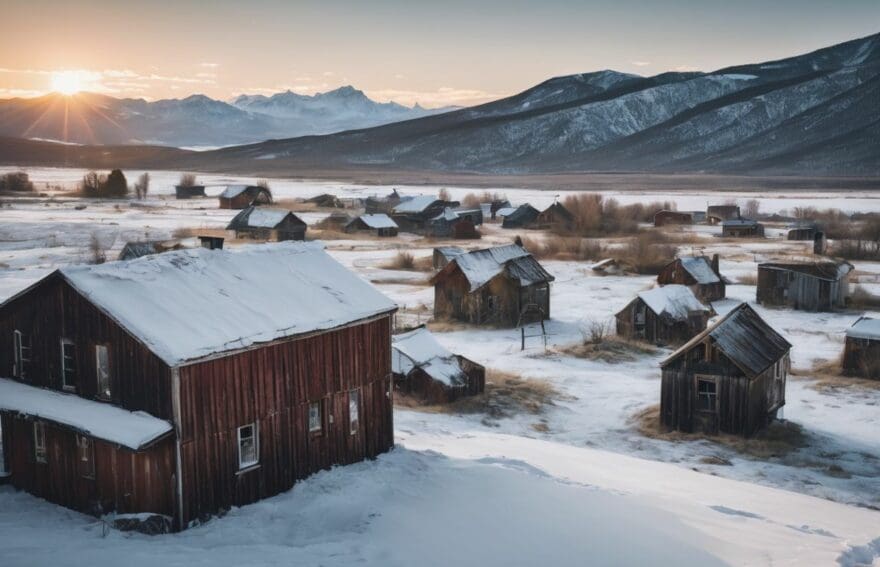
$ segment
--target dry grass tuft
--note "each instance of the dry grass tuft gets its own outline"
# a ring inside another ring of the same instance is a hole
[[[384,269],[410,271],[423,271],[427,272],[432,270],[432,257],[424,257],[416,258],[411,252],[400,250],[394,256],[381,266]]]
[[[677,248],[674,244],[658,243],[654,233],[644,232],[630,239],[621,253],[620,261],[630,270],[640,274],[657,274],[676,256]]]
[[[610,325],[597,322],[588,322],[586,328],[582,330],[583,339],[581,343],[561,349],[563,353],[579,358],[613,364],[633,361],[643,356],[656,354],[658,349],[650,344],[629,339],[610,334]]]
[[[590,260],[594,261],[600,259],[604,253],[604,248],[598,241],[577,237],[570,237],[555,235],[549,235],[540,240],[528,237],[522,238],[522,246],[538,259],[551,259],[585,261]]]
[[[818,391],[832,394],[839,391],[859,389],[864,390],[880,390],[880,380],[869,379],[843,375],[842,356],[832,360],[817,359],[809,370],[792,369],[791,378],[802,378],[814,381],[809,386]]]

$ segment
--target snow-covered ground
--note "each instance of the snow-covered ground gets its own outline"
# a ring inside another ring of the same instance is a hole
[[[398,410],[395,415],[399,450],[374,462],[322,473],[286,494],[239,510],[182,534],[153,539],[112,532],[98,543],[85,543],[103,534],[99,522],[6,489],[0,490],[0,565],[70,563],[73,549],[84,565],[117,555],[134,564],[266,564],[488,564],[529,565],[546,560],[564,564],[714,563],[751,564],[871,564],[880,549],[880,506],[880,389],[857,386],[821,389],[809,370],[816,361],[836,359],[843,347],[843,332],[861,313],[817,314],[757,307],[759,313],[794,344],[792,362],[801,375],[789,378],[784,418],[803,428],[802,447],[760,459],[709,440],[675,442],[645,437],[637,429],[633,416],[659,402],[659,363],[668,350],[612,365],[563,355],[559,348],[578,342],[586,322],[607,320],[654,280],[648,276],[599,276],[580,262],[547,261],[543,264],[554,276],[548,351],[535,339],[521,352],[518,330],[467,329],[435,334],[446,348],[496,369],[550,382],[563,395],[541,415],[526,414],[500,419]],[[217,209],[214,198],[177,202],[171,196],[178,172],[152,172],[151,197],[142,203],[113,203],[66,198],[9,200],[0,205],[0,302],[57,267],[85,260],[92,235],[111,246],[112,259],[126,240],[169,238],[177,228],[223,228],[236,212]],[[327,241],[328,251],[397,302],[415,321],[427,318],[434,298],[425,273],[383,269],[399,247],[427,257],[433,244],[408,234],[395,239]],[[717,227],[694,227],[699,243],[681,248],[683,252],[721,253],[721,271],[733,281],[756,274],[756,264],[784,250],[792,255],[806,252],[806,243],[781,241],[780,231],[769,230],[766,242],[724,241],[713,237]],[[772,212],[797,206],[837,207],[850,211],[880,211],[880,197],[866,192],[760,197],[762,211]],[[329,191],[345,197],[384,194],[391,188],[320,182],[271,181],[277,198],[305,197]],[[621,202],[675,200],[680,209],[704,209],[707,203],[755,195],[679,194],[614,194]],[[41,191],[44,184],[70,186],[83,171],[40,168],[29,172]],[[754,286],[734,283],[715,308],[721,316],[741,301],[754,302]],[[548,192],[503,189],[511,201],[547,205],[554,197]],[[512,233],[487,224],[480,246],[510,241]],[[226,184],[250,179],[200,175],[214,195]],[[880,274],[879,264],[858,262],[861,273]],[[51,547],[27,538],[37,529]],[[310,224],[322,218],[321,212],[301,215]],[[429,193],[433,188],[403,188],[404,193]],[[454,199],[473,191],[450,188]],[[864,287],[880,293],[876,277]]]

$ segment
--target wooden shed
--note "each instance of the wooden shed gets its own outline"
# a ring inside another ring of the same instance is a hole
[[[166,515],[177,529],[221,511],[289,490],[295,482],[320,470],[373,457],[392,448],[391,331],[395,304],[312,243],[284,243],[229,250],[186,249],[124,262],[61,268],[0,305],[0,369],[13,379],[0,379],[0,417],[6,470],[13,486],[45,499],[89,514],[125,513]]]
[[[430,221],[443,214],[447,208],[453,209],[460,204],[455,201],[446,201],[430,195],[419,196],[403,198],[393,209],[391,216],[402,231],[418,233],[424,233],[428,228]]]
[[[434,269],[441,269],[447,265],[451,259],[465,253],[466,251],[460,247],[450,246],[443,247],[436,247],[433,251],[432,261]]]
[[[368,214],[390,214],[393,210],[402,200],[402,196],[397,189],[393,189],[391,193],[383,197],[372,196],[365,199],[365,212]]]
[[[484,392],[486,368],[462,356],[453,354],[441,345],[427,329],[421,327],[414,330],[396,335],[392,337],[392,367],[395,389],[426,404],[439,404],[451,402],[463,397],[476,395]]]
[[[227,226],[226,230],[235,231],[236,238],[249,238],[265,240],[274,238],[279,241],[292,240],[304,240],[307,228],[307,224],[289,210],[258,207],[251,206],[238,213]]]
[[[680,284],[689,287],[697,298],[704,302],[716,301],[725,297],[726,293],[726,282],[720,273],[718,255],[714,254],[711,259],[705,256],[693,256],[681,257],[666,265],[660,272],[657,278],[658,285]]]
[[[352,220],[343,228],[346,233],[367,232],[372,233],[379,237],[393,237],[398,235],[398,226],[388,215],[382,214],[364,214]]]
[[[673,284],[641,292],[615,316],[616,322],[617,334],[626,338],[642,340],[663,345],[681,344],[706,329],[708,321],[714,314],[713,309],[701,303],[689,288],[683,285]]]
[[[325,193],[309,198],[305,199],[305,203],[309,203],[321,208],[344,208],[344,204],[339,198],[334,195]]]
[[[457,211],[450,208],[446,208],[443,213],[434,218],[430,219],[426,224],[423,232],[428,236],[436,238],[477,239],[481,236],[474,223],[469,217],[461,217]]]
[[[503,209],[498,212],[502,216],[502,228],[508,229],[525,228],[529,228],[541,212],[527,203],[508,211]]]
[[[258,186],[248,185],[229,185],[219,196],[219,208],[224,209],[245,209],[252,206],[268,205],[272,203],[272,196],[270,191],[266,188]]]
[[[689,341],[661,363],[662,372],[660,417],[662,425],[668,428],[687,432],[724,433],[749,436],[755,433],[775,419],[778,411],[785,403],[785,385],[790,366],[789,352],[792,346],[750,307],[744,303],[736,307],[718,322]]]
[[[845,307],[849,293],[849,273],[854,267],[847,262],[804,262],[802,263],[763,263],[758,265],[758,273],[756,298],[758,303],[767,306],[783,306],[806,311],[830,311]]]
[[[862,316],[846,331],[844,351],[842,361],[842,367],[844,375],[872,379],[880,379],[880,319]]]
[[[689,225],[694,223],[694,218],[693,213],[668,210],[659,210],[654,215],[654,226],[658,227],[670,225]]]
[[[796,223],[788,227],[787,240],[794,241],[813,241],[817,232],[819,232],[818,227],[812,223]]]
[[[189,186],[175,185],[175,195],[176,199],[182,200],[194,198],[206,197],[205,190],[205,186],[201,185],[193,185]]]
[[[183,248],[183,244],[178,240],[167,240],[163,241],[129,242],[125,244],[118,257],[119,260],[132,260],[143,256],[160,253]]]
[[[533,321],[531,314],[539,313],[544,320],[550,317],[550,284],[554,279],[525,249],[514,244],[464,253],[455,257],[430,280],[435,289],[434,317],[438,319],[454,319],[476,324],[511,326]]]
[[[733,219],[722,221],[722,236],[736,238],[764,238],[764,225],[752,219]]]
[[[557,201],[541,212],[537,216],[531,224],[530,228],[559,231],[569,231],[574,227],[575,221],[574,215],[563,205]]]
[[[726,220],[733,220],[741,218],[739,205],[708,205],[706,213],[706,221],[710,224],[718,224]]]

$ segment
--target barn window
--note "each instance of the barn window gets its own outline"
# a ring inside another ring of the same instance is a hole
[[[20,379],[26,379],[31,360],[31,337],[18,330],[14,330],[14,365],[13,372],[14,376]]]
[[[318,433],[322,431],[323,427],[321,402],[312,402],[309,406],[309,432],[314,433]]]
[[[359,416],[360,392],[357,388],[349,392],[349,418],[350,434],[353,435],[357,434],[359,429]]]
[[[714,379],[697,379],[697,391],[698,399],[697,408],[702,411],[716,411],[717,403],[717,385]]]
[[[33,426],[34,458],[37,463],[47,463],[46,433],[45,423],[41,421],[34,421]]]
[[[71,391],[76,391],[76,352],[74,342],[65,338],[61,338],[61,363],[62,385],[63,389]]]
[[[238,441],[239,471],[255,465],[259,462],[259,445],[258,428],[256,423],[252,423],[238,428]]]
[[[94,446],[92,440],[86,436],[76,435],[79,471],[82,477],[95,479]]]
[[[97,394],[99,398],[111,400],[111,386],[110,365],[108,349],[106,345],[95,345],[96,363],[96,370]]]

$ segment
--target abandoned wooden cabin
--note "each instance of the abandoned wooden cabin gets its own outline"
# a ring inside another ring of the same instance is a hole
[[[550,317],[550,283],[555,279],[524,249],[516,244],[468,252],[454,257],[430,280],[435,290],[434,316],[438,319],[454,319],[476,324],[496,325],[509,327]]]
[[[745,436],[753,435],[776,418],[778,410],[785,404],[785,391],[787,375],[790,369],[789,351],[792,345],[764,321],[751,307],[743,302],[714,325],[693,338],[661,363],[662,372],[660,420],[664,427],[675,430],[713,434],[720,432]]]
[[[216,250],[223,249],[223,246],[225,238],[224,237],[205,235],[200,235],[196,237],[200,240],[200,247],[211,250]]]
[[[429,220],[425,226],[423,233],[430,237],[439,238],[468,239],[477,239],[481,236],[474,223],[470,218],[460,216],[458,212],[450,208],[446,208],[441,214],[434,218]]]
[[[353,219],[343,228],[346,233],[366,232],[371,233],[379,237],[393,237],[398,235],[398,226],[387,214],[364,214]]]
[[[533,223],[541,212],[527,203],[517,207],[510,211],[505,211],[502,222],[502,228],[509,229],[521,228],[526,229],[531,227]]]
[[[880,319],[862,316],[846,331],[844,351],[842,359],[842,369],[844,374],[848,376],[859,377],[871,379],[880,379]]]
[[[485,387],[485,368],[478,364],[462,356],[453,354],[439,343],[429,330],[422,327],[392,337],[392,370],[395,390],[414,398],[425,404],[439,404],[452,402],[463,397],[476,395],[482,393]]]
[[[663,345],[682,344],[707,328],[708,321],[714,314],[712,308],[701,303],[689,288],[683,285],[673,284],[648,290],[642,292],[615,316],[617,334],[626,338],[642,340]]]
[[[763,263],[758,265],[756,298],[758,303],[765,306],[783,306],[806,311],[830,311],[845,307],[849,293],[849,275],[854,267],[847,262],[828,262],[777,263]]]
[[[251,206],[238,213],[227,226],[226,230],[234,231],[237,238],[248,238],[264,240],[274,239],[279,241],[294,240],[304,240],[307,229],[307,224],[289,210],[258,207]]]
[[[455,201],[446,201],[430,195],[419,196],[403,198],[399,204],[394,207],[391,216],[401,230],[407,232],[422,233],[426,231],[430,221],[443,214],[446,209],[458,207],[459,203]]]
[[[718,224],[726,220],[733,220],[741,218],[739,205],[708,205],[706,212],[706,221],[710,224]]]
[[[126,243],[120,252],[117,260],[132,260],[143,256],[160,253],[183,248],[183,244],[178,240],[131,242]]]
[[[453,209],[459,219],[466,220],[475,226],[479,226],[483,224],[485,218],[482,209],[478,207],[475,208],[460,207]]]
[[[245,209],[252,206],[268,205],[272,203],[272,196],[270,191],[264,187],[247,185],[229,185],[219,196],[219,208],[224,209]]]
[[[817,232],[819,232],[818,226],[813,223],[796,223],[788,226],[787,240],[794,241],[813,241]]]
[[[449,246],[444,247],[437,247],[433,249],[432,264],[434,269],[441,269],[447,265],[451,259],[466,252],[465,250],[459,247]]]
[[[726,283],[719,270],[719,258],[716,253],[711,259],[705,256],[695,256],[681,257],[666,265],[658,274],[657,281],[660,286],[678,284],[688,286],[696,297],[703,302],[709,302],[723,299],[726,295]]]
[[[654,215],[654,226],[658,227],[670,225],[689,225],[694,223],[693,213],[668,210],[659,210]]]
[[[205,190],[205,186],[201,185],[189,185],[185,186],[181,185],[175,185],[175,195],[176,199],[182,200],[194,198],[206,197]]]
[[[0,370],[0,412],[4,465],[13,486],[47,500],[90,514],[153,514],[170,518],[174,529],[183,529],[192,521],[291,489],[295,482],[321,470],[374,457],[393,446],[391,383],[391,327],[396,304],[337,262],[315,243],[283,243],[221,251],[193,248],[122,262],[61,268],[0,305]]]
[[[562,204],[558,202],[555,202],[543,211],[539,213],[528,228],[559,231],[563,232],[573,230],[575,223],[575,219],[573,214]]]
[[[723,237],[744,238],[754,237],[759,238],[763,238],[765,233],[763,224],[751,219],[733,219],[721,221]]]
[[[395,188],[392,192],[384,197],[367,197],[364,203],[366,214],[391,214],[394,208],[401,202],[402,198],[401,194]]]
[[[318,207],[323,208],[344,208],[344,204],[337,196],[330,194],[321,194],[304,200],[305,203],[313,204]]]

